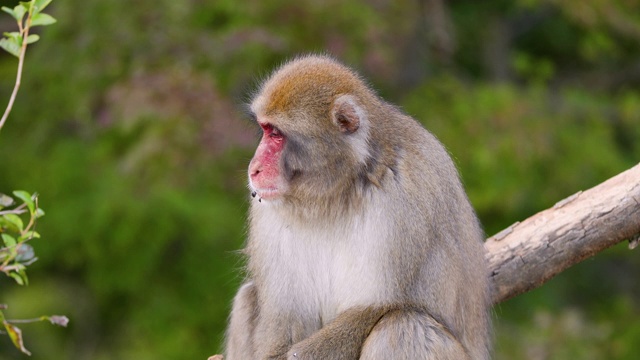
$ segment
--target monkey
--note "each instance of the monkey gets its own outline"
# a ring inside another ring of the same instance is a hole
[[[483,231],[463,187],[453,161],[439,140],[415,120],[384,100],[353,70],[327,55],[306,55],[291,60],[273,72],[260,86],[249,107],[252,117],[262,129],[261,139],[248,168],[250,199],[247,242],[243,251],[247,259],[245,280],[234,298],[225,339],[225,360],[249,359],[293,360],[320,359],[421,359],[482,360],[490,357],[491,330],[488,273],[483,250]]]

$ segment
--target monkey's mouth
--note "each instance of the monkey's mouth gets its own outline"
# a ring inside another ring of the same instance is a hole
[[[272,200],[277,198],[281,195],[279,190],[277,188],[273,187],[274,188],[254,189],[252,190],[251,195],[252,197],[256,198],[260,201],[264,199],[265,200]]]

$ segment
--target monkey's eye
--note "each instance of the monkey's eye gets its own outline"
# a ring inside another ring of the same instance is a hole
[[[266,135],[275,140],[278,141],[284,138],[284,136],[280,130],[276,127],[270,124],[261,124],[262,127],[265,134]]]
[[[271,131],[269,135],[272,138],[278,138],[278,139],[283,137],[283,135],[279,129],[275,127],[272,126],[271,129]]]

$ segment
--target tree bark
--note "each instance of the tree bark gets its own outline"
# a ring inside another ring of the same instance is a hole
[[[488,239],[485,244],[486,255],[489,265],[493,285],[492,296],[494,305],[537,287],[569,267],[599,252],[624,240],[630,239],[630,249],[637,245],[640,232],[640,163],[632,168],[586,191],[581,191],[557,203],[551,208],[538,213],[523,221],[515,224]]]

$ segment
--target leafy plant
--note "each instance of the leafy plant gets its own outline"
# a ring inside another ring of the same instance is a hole
[[[28,244],[29,240],[41,237],[35,230],[37,219],[44,215],[44,211],[38,207],[37,194],[30,194],[25,191],[14,191],[13,195],[22,202],[18,204],[13,198],[0,193],[0,234],[4,245],[0,249],[0,271],[13,279],[20,285],[28,285],[28,279],[25,268],[37,260],[32,246]],[[40,321],[49,321],[53,324],[64,326],[69,322],[65,316],[43,316],[33,319],[7,320],[2,311],[8,307],[4,304],[0,304],[0,322],[16,347],[26,354],[31,353],[24,347],[21,330],[13,324]],[[25,226],[22,216],[29,215]]]
[[[34,43],[39,40],[39,36],[35,34],[29,34],[31,27],[38,26],[44,26],[52,24],[56,22],[55,18],[47,14],[40,12],[50,4],[52,0],[32,0],[27,2],[21,2],[12,9],[8,7],[2,7],[3,11],[9,14],[16,20],[18,27],[18,31],[14,32],[5,32],[3,37],[0,41],[0,47],[19,59],[18,68],[15,85],[7,107],[0,121],[0,131],[5,123],[11,110],[21,83],[21,78],[27,45]]]
[[[3,210],[4,207],[10,207],[15,204],[14,199],[4,194],[0,194],[0,234],[3,241],[4,247],[0,249],[0,271],[11,277],[20,285],[24,285],[28,284],[28,279],[25,271],[26,267],[37,260],[32,247],[27,242],[40,236],[35,230],[36,219],[44,215],[44,211],[37,206],[37,194],[32,195],[24,191],[14,191],[13,194],[22,201],[22,204],[12,209]],[[29,213],[29,220],[26,227],[20,215]]]
[[[0,271],[12,278],[20,285],[28,285],[28,278],[26,272],[26,267],[36,261],[34,249],[28,242],[41,236],[35,231],[37,219],[44,215],[44,211],[38,206],[37,194],[31,194],[25,191],[14,191],[13,195],[22,203],[18,203],[11,197],[0,193],[0,235],[2,242],[0,249]],[[39,35],[29,34],[30,27],[49,25],[57,21],[51,16],[41,12],[53,0],[32,0],[28,2],[22,2],[13,8],[2,7],[3,11],[11,15],[17,22],[19,32],[4,32],[4,38],[0,39],[0,47],[17,57],[19,61],[16,82],[7,107],[3,116],[0,121],[1,130],[13,106],[21,81],[21,77],[27,45],[39,41]],[[9,306],[0,303],[0,320],[6,332],[16,347],[25,354],[31,355],[24,345],[21,330],[13,324],[40,321],[47,321],[62,326],[66,326],[69,320],[64,316],[43,316],[33,319],[7,320],[3,312]],[[25,226],[24,216],[29,215]]]

